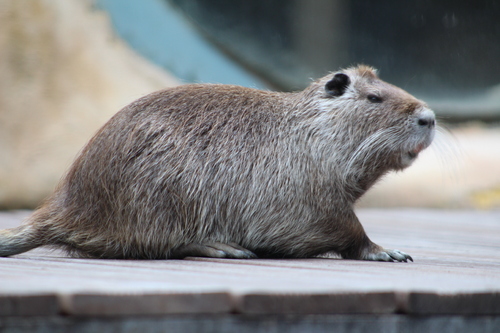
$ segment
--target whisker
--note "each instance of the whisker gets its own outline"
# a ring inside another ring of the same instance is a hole
[[[382,129],[367,137],[357,148],[355,152],[351,156],[348,161],[346,171],[350,170],[350,171],[354,170],[354,164],[358,162],[361,159],[363,163],[360,168],[363,169],[366,161],[370,159],[371,156],[379,151],[384,149],[393,145],[395,143],[391,140],[395,137],[393,134],[397,133],[399,129],[395,127],[389,127],[391,128]],[[371,149],[376,145],[377,149]],[[347,174],[344,176],[348,176]]]
[[[431,150],[437,158],[441,167],[443,174],[448,178],[455,182],[460,182],[459,170],[463,165],[465,153],[461,147],[459,142],[452,132],[445,128],[438,126],[436,129],[436,135],[434,143],[431,147]]]

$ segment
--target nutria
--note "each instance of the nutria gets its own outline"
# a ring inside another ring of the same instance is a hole
[[[353,205],[380,177],[392,170],[401,170],[409,166],[423,149],[429,146],[434,135],[435,117],[426,104],[402,90],[379,79],[374,68],[359,66],[333,73],[314,82],[303,91],[292,93],[271,92],[228,85],[197,84],[180,86],[150,94],[130,104],[109,120],[87,144],[53,194],[21,227],[0,231],[0,256],[10,256],[44,245],[62,247],[74,256],[97,258],[165,259],[192,256],[239,258],[307,258],[331,252],[339,254],[342,258],[387,261],[405,261],[413,259],[402,251],[385,249],[370,241],[354,212]]]

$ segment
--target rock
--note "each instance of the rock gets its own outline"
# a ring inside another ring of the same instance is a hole
[[[123,106],[143,95],[162,88],[179,84],[177,80],[167,73],[144,60],[115,36],[105,13],[94,8],[90,0],[1,0],[0,6],[0,97],[0,208],[32,208],[51,192],[78,152],[98,128]]]

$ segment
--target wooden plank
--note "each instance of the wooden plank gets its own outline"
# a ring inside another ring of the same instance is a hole
[[[60,303],[56,295],[52,294],[53,295],[0,295],[0,317],[17,316],[51,316],[59,314],[60,310]]]
[[[176,293],[164,294],[159,293],[155,294],[123,294],[119,295],[99,294],[77,294],[67,295],[62,298],[63,312],[68,315],[85,316],[93,316],[154,315],[191,314],[222,314],[231,312],[233,308],[231,297],[229,293],[194,293],[184,294]]]
[[[335,258],[323,258],[292,260],[242,260],[199,258],[189,258],[185,260],[100,260],[67,258],[63,253],[38,249],[9,258],[0,258],[0,297],[30,297],[36,295],[58,295],[58,307],[73,315],[105,314],[109,315],[158,313],[204,311],[198,296],[230,298],[220,302],[216,311],[247,313],[303,313],[388,313],[401,312],[419,314],[437,313],[472,314],[498,314],[498,295],[500,288],[500,212],[409,210],[361,210],[359,215],[371,239],[384,247],[398,248],[413,255],[415,263],[391,263],[342,260]],[[5,213],[0,213],[0,228],[18,225],[26,212]],[[184,307],[173,310],[169,302],[180,294],[185,296]],[[147,303],[158,305],[148,308]],[[98,304],[107,305],[101,309]]]
[[[396,293],[390,292],[376,292],[374,293],[343,293],[321,294],[250,294],[242,295],[237,303],[238,305],[237,312],[247,314],[299,314],[303,315],[312,314],[389,314],[398,312],[398,302]]]
[[[448,315],[455,314],[466,315],[500,315],[500,293],[496,292],[486,293],[463,293],[447,295],[432,293],[416,293],[409,294],[408,299],[405,305],[404,313],[420,315]]]

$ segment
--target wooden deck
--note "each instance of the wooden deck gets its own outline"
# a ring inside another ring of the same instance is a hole
[[[159,332],[166,328],[173,332],[327,332],[334,328],[340,331],[438,332],[500,332],[500,211],[443,211],[402,209],[398,210],[359,210],[358,215],[371,239],[382,246],[400,249],[412,255],[415,263],[393,263],[354,261],[331,258],[321,258],[302,260],[245,260],[190,258],[183,260],[148,261],[71,259],[58,252],[39,249],[9,258],[0,258],[0,332],[27,332],[35,330],[42,332],[95,332],[100,331]],[[0,229],[17,226],[28,212],[0,212]]]

